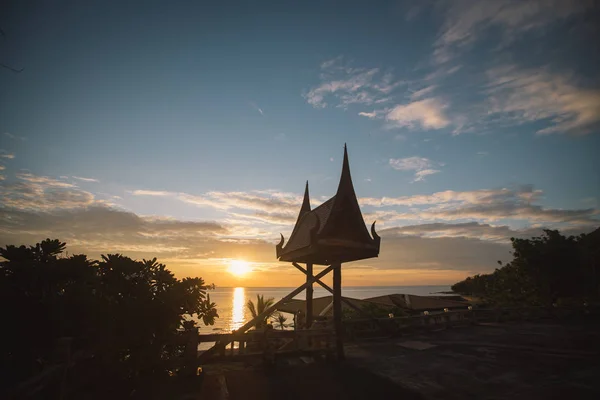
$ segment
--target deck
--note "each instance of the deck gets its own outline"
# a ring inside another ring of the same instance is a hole
[[[393,339],[374,339],[346,345],[347,362],[334,364],[307,359],[290,358],[283,360],[274,368],[269,369],[258,363],[230,363],[214,374],[208,374],[202,398],[235,400],[244,399],[360,399],[476,399],[600,399],[600,383],[597,378],[600,374],[600,323],[596,321],[541,321],[536,322],[481,323],[474,326],[461,326],[443,330],[423,332]]]

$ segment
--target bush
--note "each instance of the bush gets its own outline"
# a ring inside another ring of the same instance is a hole
[[[163,264],[158,263],[156,259],[137,261],[119,254],[108,254],[99,261],[89,259],[84,255],[64,256],[65,244],[59,241],[47,239],[33,246],[8,246],[0,249],[0,254],[5,260],[0,263],[0,286],[2,314],[4,322],[0,340],[0,358],[7,382],[18,382],[39,372],[52,361],[52,351],[59,338],[72,337],[73,353],[86,359],[92,359],[96,369],[103,373],[123,378],[164,372],[168,360],[179,354],[179,348],[173,344],[178,331],[187,316],[197,315],[206,325],[212,325],[218,314],[207,293],[207,288],[202,278],[177,279]]]

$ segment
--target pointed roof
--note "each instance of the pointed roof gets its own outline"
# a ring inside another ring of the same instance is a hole
[[[296,225],[303,215],[311,211],[310,201],[309,194],[309,187],[308,182],[307,180],[306,184],[304,196],[302,205],[297,219],[296,223]]]
[[[374,222],[371,228],[372,238],[365,225],[356,196],[351,177],[347,149],[344,145],[344,156],[341,175],[337,190],[336,195],[314,209],[310,210],[307,185],[302,206],[295,226],[288,242],[284,247],[283,234],[280,243],[276,246],[277,256],[281,261],[292,261],[326,265],[335,262],[345,262],[379,256],[380,239],[374,230]]]

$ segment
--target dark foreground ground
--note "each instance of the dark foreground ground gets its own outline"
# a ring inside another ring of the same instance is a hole
[[[237,400],[246,399],[466,399],[600,399],[600,324],[596,322],[578,322],[494,324],[461,327],[402,338],[369,341],[346,346],[347,362],[335,364],[296,359],[282,364],[272,370],[260,366],[240,363],[210,367],[200,393],[184,398]]]

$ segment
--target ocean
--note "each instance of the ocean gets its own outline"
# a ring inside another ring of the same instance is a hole
[[[253,287],[218,287],[208,292],[212,302],[216,303],[219,317],[213,326],[206,326],[199,321],[200,334],[217,333],[227,333],[238,328],[251,319],[250,313],[246,307],[246,303],[251,299],[256,303],[257,294],[264,295],[265,299],[272,298],[277,301],[285,296],[295,289],[290,287],[265,287],[261,288]],[[342,287],[342,296],[361,299],[397,293],[419,295],[427,295],[450,290],[450,286],[374,286],[370,287]],[[313,298],[331,295],[327,291],[315,284]],[[305,299],[305,291],[294,298]],[[289,322],[293,319],[288,315]]]

